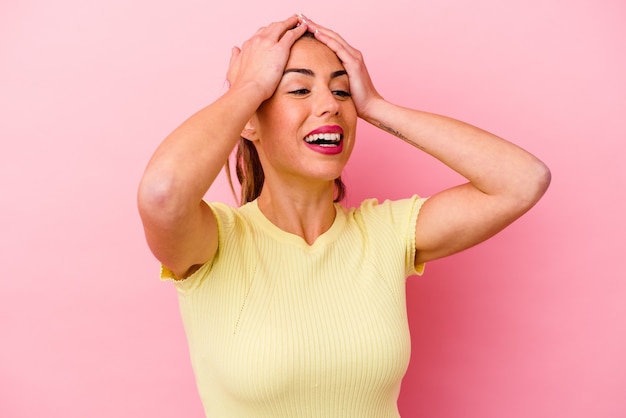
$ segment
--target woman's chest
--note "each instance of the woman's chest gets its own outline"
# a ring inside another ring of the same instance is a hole
[[[211,289],[207,289],[205,300],[198,299],[195,303],[204,304],[203,314],[186,320],[189,342],[194,368],[199,381],[217,379],[223,390],[248,402],[284,397],[314,397],[317,392],[349,391],[356,390],[376,393],[392,390],[398,385],[406,370],[410,355],[410,341],[406,313],[403,278],[383,277],[373,265],[355,256],[354,260],[343,259],[337,272],[327,270],[328,264],[341,260],[327,260],[299,266],[298,272],[286,265],[258,263],[252,271],[243,271],[237,285],[215,282]]]

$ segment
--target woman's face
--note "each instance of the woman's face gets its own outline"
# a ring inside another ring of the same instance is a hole
[[[309,38],[302,38],[294,44],[282,78],[273,96],[261,105],[253,119],[255,126],[255,142],[267,178],[273,173],[312,180],[333,180],[338,177],[345,166],[353,149],[357,117],[356,110],[351,98],[348,77],[341,63],[333,51],[317,40]]]

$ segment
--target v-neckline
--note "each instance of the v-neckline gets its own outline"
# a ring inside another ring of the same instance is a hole
[[[343,207],[339,204],[335,202],[335,217],[330,227],[323,233],[311,244],[307,243],[304,238],[296,234],[285,231],[268,219],[258,206],[258,199],[247,204],[254,215],[254,219],[263,230],[271,236],[278,240],[303,249],[307,251],[316,251],[333,242],[339,235],[346,223],[346,216]]]

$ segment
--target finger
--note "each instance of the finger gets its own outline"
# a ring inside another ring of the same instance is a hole
[[[322,30],[316,30],[315,35],[316,39],[321,42],[334,52],[343,64],[346,65],[357,62],[362,59],[359,51],[353,48],[339,36],[333,36]]]
[[[339,48],[343,48],[352,56],[356,58],[358,55],[357,50],[354,48],[337,33],[312,21],[311,19],[303,16],[302,19],[306,21],[308,26],[308,30],[313,33],[318,40],[331,48],[335,53],[339,53]],[[327,44],[331,41],[331,45]]]
[[[227,74],[227,81],[232,82],[234,77],[235,77],[238,70],[239,63],[238,62],[238,58],[241,52],[241,49],[236,46],[232,48],[231,53]]]
[[[313,32],[316,38],[326,44],[330,41],[334,41],[334,44],[352,53],[356,50],[347,43],[340,35],[333,31],[329,29],[322,27],[318,25],[311,25],[311,29],[315,28]]]
[[[229,66],[233,66],[234,63],[237,58],[241,52],[241,50],[239,47],[235,46],[232,48],[231,55],[229,63]]]
[[[300,21],[297,15],[293,15],[288,18],[282,21],[274,22],[267,26],[267,34],[273,36],[274,39],[278,41],[283,35],[291,29],[296,27]]]
[[[306,32],[307,32],[308,28],[306,24],[301,24],[298,26],[293,28],[286,31],[283,35],[279,42],[279,43],[284,45],[290,48],[295,42],[297,40]]]
[[[313,21],[309,18],[303,15],[300,15],[300,21],[308,26],[310,32],[314,33],[321,30],[330,31],[328,28],[326,28],[319,24]]]

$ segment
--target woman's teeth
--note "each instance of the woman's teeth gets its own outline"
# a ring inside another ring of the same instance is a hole
[[[341,138],[341,134],[337,133],[322,133],[318,134],[313,134],[306,137],[303,139],[308,143],[314,143],[319,142],[319,145],[330,144],[334,144],[340,142]]]

